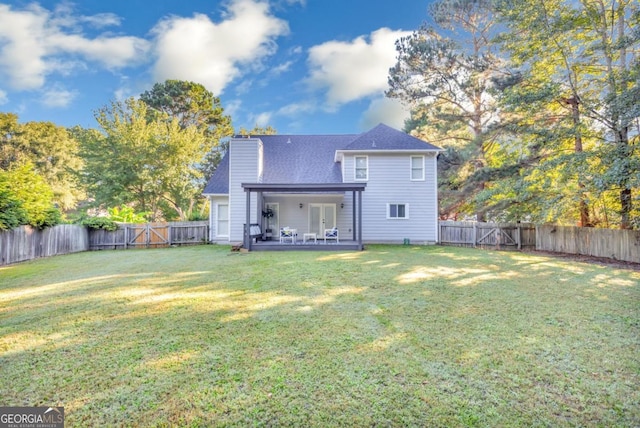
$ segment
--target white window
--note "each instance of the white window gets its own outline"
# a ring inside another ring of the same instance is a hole
[[[409,219],[409,204],[387,204],[387,219]]]
[[[355,180],[368,180],[368,156],[355,156],[355,160],[354,164],[355,168]]]
[[[229,215],[228,204],[217,204],[217,237],[229,237]]]
[[[424,156],[411,156],[411,181],[421,181],[425,179],[424,168]]]

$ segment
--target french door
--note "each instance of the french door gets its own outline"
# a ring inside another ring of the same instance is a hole
[[[325,229],[336,227],[336,204],[309,204],[309,232],[318,234],[318,236],[322,236]]]

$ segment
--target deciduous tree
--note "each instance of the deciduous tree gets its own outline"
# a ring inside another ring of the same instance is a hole
[[[551,1],[499,0],[496,5],[510,31],[501,40],[511,56],[518,73],[504,88],[503,105],[511,114],[512,141],[519,147],[523,159],[538,158],[538,164],[516,160],[526,167],[518,170],[523,180],[531,182],[533,177],[555,183],[555,187],[547,186],[547,191],[540,194],[540,200],[564,206],[564,216],[576,211],[581,225],[604,221],[608,224],[611,218],[610,192],[619,191],[617,207],[620,227],[629,228],[633,217],[632,191],[640,185],[637,172],[640,168],[638,149],[633,143],[632,125],[638,118],[638,9],[632,2],[599,0],[576,2],[557,0]],[[573,203],[578,209],[571,209],[568,203]],[[598,202],[607,200],[607,206]]]
[[[78,150],[77,142],[67,130],[50,122],[35,122],[19,123],[18,116],[12,113],[0,113],[0,169],[8,170],[14,165],[20,165],[28,162],[33,166],[34,172],[42,176],[50,186],[53,191],[55,203],[63,210],[73,209],[79,200],[85,196],[77,182],[75,172],[80,166],[81,161],[77,154]]]
[[[78,133],[81,144],[81,154],[85,163],[82,176],[96,202],[106,207],[120,206],[124,204],[133,204],[136,211],[152,213],[150,220],[177,218],[187,219],[201,196],[202,172],[199,167],[210,146],[202,132],[194,126],[182,127],[178,119],[169,117],[166,113],[159,111],[152,112],[144,102],[132,98],[122,102],[114,102],[98,110],[95,116],[102,132],[87,130]]]
[[[140,100],[149,106],[149,120],[156,120],[158,111],[164,113],[169,120],[176,119],[181,129],[194,128],[203,133],[208,146],[207,154],[201,161],[199,166],[205,181],[212,174],[221,159],[220,152],[225,149],[221,146],[226,138],[232,136],[234,132],[230,115],[225,115],[220,99],[200,84],[188,81],[174,80],[167,80],[162,83],[156,83],[152,89],[141,94]],[[203,189],[205,184],[203,180],[200,184]]]

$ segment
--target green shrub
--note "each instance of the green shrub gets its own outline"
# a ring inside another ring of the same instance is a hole
[[[109,217],[113,221],[125,223],[147,223],[147,217],[152,214],[148,212],[136,213],[133,208],[125,205],[120,206],[122,207],[114,207],[108,209]]]
[[[10,190],[3,186],[1,179],[0,182],[0,230],[9,230],[27,223],[27,214],[20,200],[16,198],[14,194]]]
[[[101,229],[110,231],[114,231],[118,229],[118,224],[109,218],[105,217],[85,217],[80,220],[80,224],[93,229]]]
[[[40,228],[50,227],[60,223],[62,219],[61,213],[54,205],[53,191],[42,176],[37,173],[32,164],[26,163],[14,166],[8,170],[0,170],[0,229],[10,229],[22,225],[29,225]]]

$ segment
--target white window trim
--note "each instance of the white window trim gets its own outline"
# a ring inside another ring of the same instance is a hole
[[[354,176],[354,181],[368,181],[369,174],[369,162],[368,164],[369,157],[365,155],[355,155],[354,158],[354,170],[353,168]],[[366,177],[364,178],[358,178],[357,175],[357,158],[365,158],[366,164]]]
[[[389,220],[406,220],[410,218],[409,215],[409,204],[407,203],[387,203],[386,208],[386,218]],[[403,217],[391,217],[390,213],[390,209],[391,205],[403,205],[405,208],[405,216]]]
[[[411,181],[425,181],[426,177],[425,168],[425,156],[421,155],[411,155],[410,158],[409,172]],[[422,173],[422,177],[420,178],[413,178],[413,159],[415,158],[420,158],[421,160],[422,170],[421,168]]]

